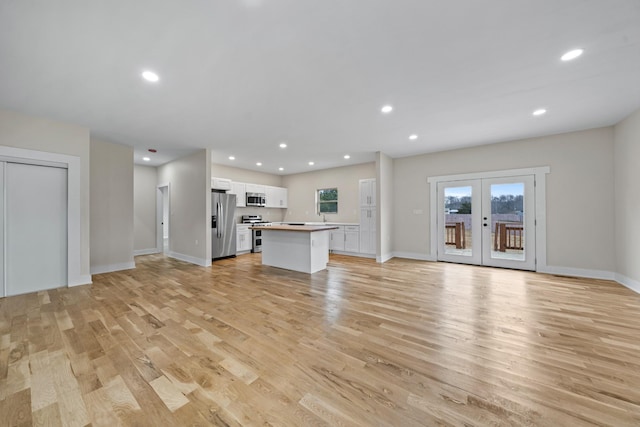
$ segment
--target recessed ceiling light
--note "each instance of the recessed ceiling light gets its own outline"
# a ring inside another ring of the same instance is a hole
[[[386,114],[391,112],[393,109],[394,108],[390,105],[386,105],[381,108],[381,112]]]
[[[344,154],[344,159],[350,159],[350,155],[346,154],[345,156]]]
[[[279,171],[283,171],[285,169],[283,167],[279,167],[278,169]]]
[[[148,157],[143,157],[142,160],[146,162],[149,162],[151,159]]]
[[[309,164],[308,165],[312,166],[315,164],[313,163],[315,162],[311,161],[307,163]]]
[[[583,49],[575,49],[565,53],[561,58],[562,61],[569,61],[581,56],[584,51]]]
[[[142,73],[142,77],[146,80],[150,82],[157,82],[159,81],[159,77],[156,73],[147,70]]]
[[[409,136],[409,139],[412,140],[416,140],[418,137],[418,135],[414,134],[413,134]]]
[[[233,156],[229,156],[228,159],[231,160],[235,160],[235,157]]]
[[[262,163],[261,162],[257,162],[256,165],[257,166],[262,166]]]
[[[532,114],[535,116],[540,116],[546,114],[547,110],[542,108],[535,110]]]
[[[287,144],[283,142],[284,143],[280,143],[279,146],[281,148],[286,148],[287,146]]]

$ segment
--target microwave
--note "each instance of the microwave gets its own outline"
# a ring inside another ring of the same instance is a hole
[[[262,207],[266,206],[266,197],[264,193],[246,193],[246,206],[257,206]]]

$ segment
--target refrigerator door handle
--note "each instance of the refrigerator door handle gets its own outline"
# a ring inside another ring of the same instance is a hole
[[[220,202],[220,215],[221,223],[224,227],[225,221],[224,214],[224,210],[222,205]],[[223,227],[219,227],[219,233],[220,233],[219,237],[223,237],[224,233]]]
[[[216,229],[216,237],[220,238],[220,227],[221,223],[220,212],[220,204],[218,201],[216,204],[216,214],[217,218]]]

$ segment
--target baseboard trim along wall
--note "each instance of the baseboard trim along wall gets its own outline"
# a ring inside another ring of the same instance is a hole
[[[640,294],[640,282],[629,278],[623,275],[615,273],[615,281],[619,283],[637,293]]]
[[[160,252],[162,251],[157,248],[149,248],[147,249],[142,249],[134,250],[133,253],[134,256],[148,255],[153,254],[162,253]]]
[[[167,255],[167,256],[183,261],[194,264],[204,267],[210,267],[212,264],[212,260],[201,259],[199,258],[171,251]]]
[[[100,266],[95,266],[91,267],[91,274],[99,274],[131,269],[135,269],[135,262],[128,262],[124,263],[120,263]]]
[[[92,284],[92,276],[90,275],[83,275],[79,276],[77,281],[68,283],[68,287],[80,286],[83,285]]]
[[[550,266],[545,266],[547,267],[537,269],[537,272],[557,275],[588,278],[596,279],[611,280],[615,280],[615,273],[607,271],[575,268],[566,267]]]
[[[393,257],[403,258],[410,259],[426,261],[436,261],[435,257],[425,254],[421,253],[405,252],[394,252]]]

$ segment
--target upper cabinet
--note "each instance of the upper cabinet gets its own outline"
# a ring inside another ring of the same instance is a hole
[[[228,192],[231,194],[236,194],[236,207],[246,207],[246,184],[238,182],[231,182],[231,190]]]
[[[265,192],[265,185],[247,183],[245,184],[246,188],[246,193],[257,193],[264,194]]]
[[[211,187],[212,189],[221,190],[231,190],[231,180],[229,179],[212,177],[211,180]]]
[[[363,179],[359,181],[360,187],[360,192],[359,190],[360,198],[360,203],[361,207],[371,207],[376,206],[376,179]]]
[[[288,208],[288,192],[287,188],[267,186],[265,186],[266,204],[266,208]]]

